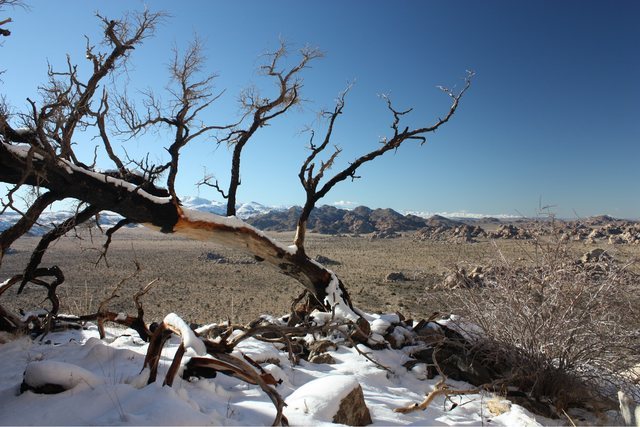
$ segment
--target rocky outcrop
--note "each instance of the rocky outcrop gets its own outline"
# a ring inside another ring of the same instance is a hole
[[[478,237],[487,237],[487,234],[483,228],[479,226],[466,224],[457,222],[453,225],[449,222],[432,222],[432,225],[428,225],[418,230],[414,235],[414,239],[419,241],[430,240],[445,241],[455,243],[462,243],[475,242]]]
[[[531,239],[532,237],[531,233],[527,229],[518,227],[512,224],[504,224],[499,226],[497,230],[488,234],[490,238],[499,239]]]
[[[386,239],[397,238],[401,237],[401,234],[400,234],[395,231],[390,230],[386,229],[388,230],[376,231],[372,234],[370,238],[373,239]]]

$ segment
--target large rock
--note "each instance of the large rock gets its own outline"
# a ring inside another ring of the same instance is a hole
[[[372,424],[372,421],[369,410],[365,403],[362,389],[359,383],[347,396],[342,399],[339,406],[338,411],[333,418],[334,423],[350,425],[351,426],[360,426]]]
[[[354,376],[336,375],[329,375],[311,381],[301,386],[285,399],[286,405],[284,412],[291,425],[306,425],[316,422],[321,421],[352,425],[367,425],[373,423],[364,399],[362,388]],[[318,393],[319,389],[326,392]]]

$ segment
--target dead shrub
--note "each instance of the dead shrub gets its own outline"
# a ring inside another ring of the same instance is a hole
[[[456,310],[465,323],[460,325],[472,338],[475,356],[491,366],[499,366],[500,375],[505,385],[515,386],[537,401],[552,403],[557,410],[578,406],[594,406],[594,402],[603,402],[614,397],[617,390],[622,389],[638,398],[640,394],[638,387],[625,373],[640,362],[639,277],[629,269],[630,264],[620,264],[610,259],[587,263],[576,260],[570,249],[570,245],[557,239],[550,242],[534,241],[529,259],[524,265],[509,263],[501,254],[485,270],[481,287],[455,290]]]

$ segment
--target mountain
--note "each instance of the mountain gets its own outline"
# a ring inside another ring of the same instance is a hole
[[[362,234],[377,231],[395,232],[416,230],[426,225],[425,219],[412,215],[405,216],[391,209],[377,209],[373,210],[364,206],[359,206],[351,210],[340,209],[330,205],[318,206],[312,211],[307,225],[308,229],[319,233],[328,234],[353,233]],[[273,211],[252,217],[246,221],[260,229],[267,231],[290,231],[295,229],[298,217],[301,211],[300,207],[296,206],[284,211]]]

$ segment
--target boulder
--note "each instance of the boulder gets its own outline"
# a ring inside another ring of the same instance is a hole
[[[359,383],[340,403],[338,411],[333,418],[333,423],[349,425],[350,426],[360,426],[372,424],[372,421],[369,410],[365,403],[362,389]]]
[[[308,425],[313,422],[323,421],[355,426],[360,425],[367,425],[372,423],[371,415],[364,399],[362,388],[354,376],[346,375],[328,375],[310,381],[300,387],[288,396],[285,401],[286,405],[284,412],[291,425]],[[322,389],[325,393],[317,393]]]
[[[609,235],[608,242],[610,244],[620,244],[624,243],[624,242],[623,238],[619,235],[611,235],[610,237]]]

